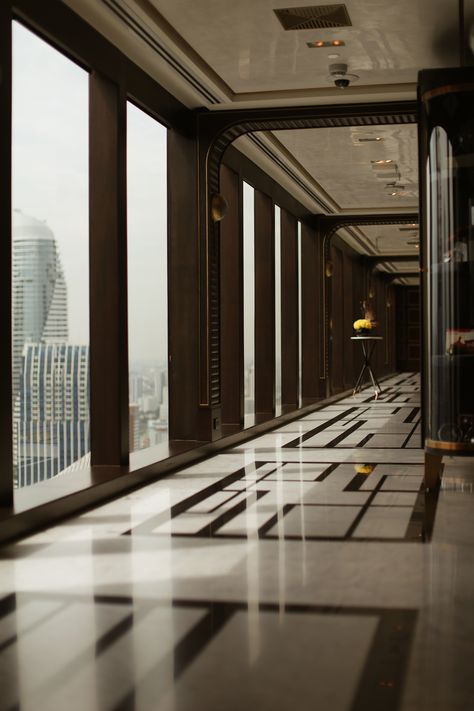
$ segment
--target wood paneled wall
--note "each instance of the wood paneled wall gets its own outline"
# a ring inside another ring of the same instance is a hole
[[[398,350],[397,355],[397,369],[401,371],[411,372],[420,370],[421,335],[420,322],[420,287],[416,286],[398,286],[393,289],[396,293],[396,334]]]
[[[316,402],[325,395],[325,381],[320,377],[321,361],[321,355],[320,340],[324,326],[321,315],[321,303],[323,286],[321,272],[321,252],[317,235],[313,229],[303,223],[301,237],[302,319],[302,332],[301,336],[302,346],[302,406]]]
[[[254,208],[255,212],[255,367],[255,417],[257,423],[273,418],[275,411],[275,264],[274,207],[271,197],[257,190],[255,194]]]
[[[244,424],[244,385],[243,328],[243,281],[242,198],[242,182],[237,174],[226,166],[221,165],[221,191],[228,203],[228,211],[220,226],[221,288],[221,367],[222,429],[224,435],[241,430]]]
[[[287,412],[298,408],[298,392],[299,380],[298,376],[299,362],[298,298],[298,260],[297,219],[286,210],[282,209],[281,214],[281,337],[282,347],[281,362],[282,384],[282,411]]]

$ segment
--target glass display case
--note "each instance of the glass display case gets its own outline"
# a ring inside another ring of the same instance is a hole
[[[474,455],[474,85],[472,68],[461,69],[427,70],[420,73],[420,142],[423,222],[424,306],[424,325],[425,447],[428,453],[436,455]]]

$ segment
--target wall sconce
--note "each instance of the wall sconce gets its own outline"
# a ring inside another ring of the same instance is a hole
[[[375,293],[373,289],[371,287],[368,292],[368,297],[369,299],[373,299],[375,297]]]
[[[216,223],[220,221],[225,217],[228,207],[228,203],[222,194],[218,193],[212,195],[211,202],[211,217],[213,222]]]
[[[325,274],[327,278],[328,278],[332,277],[333,273],[333,262],[329,260],[326,262],[325,269]]]
[[[386,306],[387,308],[391,308],[391,302],[388,300],[387,299]]]

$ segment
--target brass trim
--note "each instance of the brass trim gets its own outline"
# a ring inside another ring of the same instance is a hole
[[[451,84],[439,87],[425,92],[422,96],[422,101],[428,101],[435,97],[452,93],[460,93],[466,91],[474,91],[474,83],[464,83],[462,84]]]
[[[429,439],[425,439],[425,444],[428,448],[432,449],[454,451],[470,451],[474,452],[474,444],[469,443],[457,442],[448,442]]]

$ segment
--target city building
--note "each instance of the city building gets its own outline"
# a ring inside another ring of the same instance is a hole
[[[12,290],[13,346],[13,365],[12,372],[14,395],[18,392],[22,368],[23,348],[26,343],[64,343],[68,341],[67,300],[67,289],[54,235],[46,223],[15,209],[13,213]]]
[[[0,359],[0,709],[46,711],[268,711],[468,711],[474,700],[472,582],[474,546],[474,234],[473,3],[469,0],[366,0],[301,5],[301,0],[2,0],[0,6],[0,206],[0,323],[3,331]],[[74,332],[91,336],[74,346]]]
[[[89,347],[57,343],[53,344],[29,343],[24,345],[19,391],[15,401],[14,428],[17,485],[21,487],[49,479],[83,458],[90,450],[89,393]]]
[[[67,288],[54,234],[46,224],[16,208],[13,212],[12,289],[12,310],[13,348],[12,359],[13,409],[13,456],[15,485],[21,487],[49,479],[84,457],[90,451],[89,412],[89,347],[68,344],[68,315]]]

